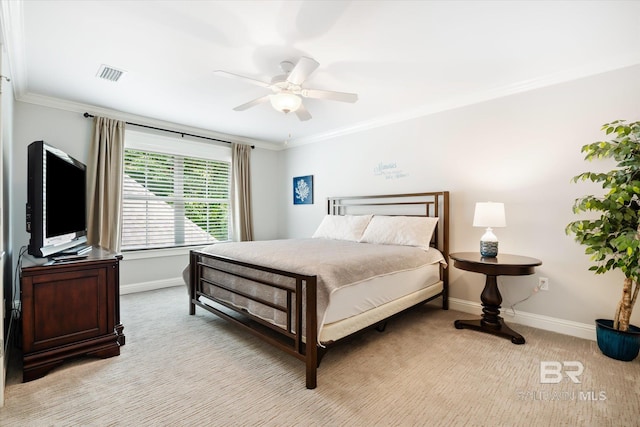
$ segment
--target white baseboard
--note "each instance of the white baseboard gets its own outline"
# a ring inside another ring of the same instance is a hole
[[[519,324],[568,335],[595,341],[596,339],[595,325],[591,325],[537,314],[520,311],[516,311],[514,316],[512,311],[504,308],[501,312],[502,317],[508,322]],[[185,286],[182,276],[173,278],[125,285],[121,285],[120,290],[121,295],[158,289],[176,286]],[[454,298],[449,298],[449,309],[480,316],[482,313],[482,307],[480,303]]]
[[[517,310],[514,316],[512,311],[504,308],[501,312],[501,316],[508,322],[519,324],[568,335],[595,341],[596,339],[595,325],[591,325],[542,315],[525,312]],[[482,314],[482,307],[480,303],[463,300],[455,298],[449,298],[449,308],[458,311],[473,314],[478,316]]]
[[[120,286],[120,293],[121,295],[147,291],[164,288],[178,286],[186,286],[182,277],[174,277],[174,278],[145,282],[123,285]]]

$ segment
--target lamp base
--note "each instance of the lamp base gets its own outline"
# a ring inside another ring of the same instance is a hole
[[[486,257],[496,257],[498,254],[498,242],[496,241],[481,241],[480,244],[480,252],[481,256]]]

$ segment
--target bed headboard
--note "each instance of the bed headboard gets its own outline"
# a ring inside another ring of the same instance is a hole
[[[421,216],[438,217],[438,225],[434,233],[431,244],[442,252],[447,260],[449,252],[449,192],[445,191],[435,192],[385,195],[338,197],[328,197],[327,213],[331,215],[352,215],[367,214],[390,215]]]

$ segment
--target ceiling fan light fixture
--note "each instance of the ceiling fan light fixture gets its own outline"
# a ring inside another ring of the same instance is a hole
[[[294,112],[301,106],[302,100],[299,96],[289,92],[281,92],[270,96],[270,101],[273,107],[277,110],[285,113]]]

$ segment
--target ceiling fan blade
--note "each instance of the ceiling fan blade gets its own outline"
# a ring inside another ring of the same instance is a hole
[[[304,97],[310,98],[332,100],[336,101],[345,102],[355,103],[358,99],[358,95],[354,93],[348,93],[331,91],[314,89],[303,89],[300,94]]]
[[[311,114],[308,111],[302,103],[300,106],[295,112],[296,115],[300,121],[306,121],[312,118]]]
[[[301,57],[295,66],[288,75],[287,81],[295,85],[301,85],[312,72],[319,66],[318,62],[311,58],[305,57]]]
[[[258,98],[246,103],[233,108],[234,111],[243,111],[250,108],[260,104],[269,100],[269,95],[268,95]]]
[[[271,83],[264,82],[262,81],[247,77],[224,71],[220,70],[214,70],[214,73],[218,75],[223,77],[241,80],[252,84],[264,87],[269,88],[271,87]]]

